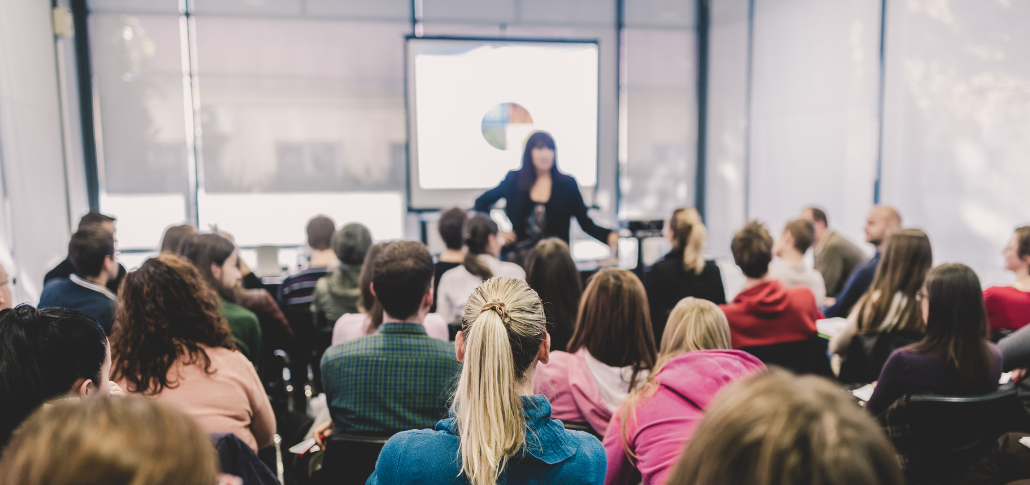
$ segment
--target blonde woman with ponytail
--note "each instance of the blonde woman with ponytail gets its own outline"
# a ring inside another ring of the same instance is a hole
[[[537,363],[548,362],[550,339],[546,331],[546,320],[540,299],[523,280],[500,277],[489,279],[479,286],[468,299],[455,344],[457,359],[464,363],[454,396],[450,418],[440,421],[433,430],[406,431],[393,436],[383,449],[369,484],[469,484],[474,485],[555,483],[570,484],[604,484],[606,469],[604,450],[598,440],[587,433],[565,430],[561,423],[550,418],[550,403],[541,395],[533,395],[533,377]]]
[[[613,417],[603,441],[608,461],[606,484],[629,485],[632,469],[639,470],[643,485],[665,483],[665,477],[672,469],[716,393],[727,383],[765,368],[759,359],[743,351],[730,349],[730,330],[725,316],[715,303],[689,297],[680,301],[671,312],[655,367],[643,384],[630,393]]]
[[[689,207],[677,209],[668,222],[665,233],[673,246],[672,250],[652,266],[646,280],[647,295],[650,303],[651,317],[656,338],[662,338],[667,319],[674,306],[685,297],[692,297],[707,300],[716,304],[726,304],[726,299],[720,270],[714,260],[705,260],[703,256],[707,231],[697,210]]]

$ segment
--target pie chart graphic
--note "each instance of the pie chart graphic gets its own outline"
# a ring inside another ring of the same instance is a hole
[[[522,144],[533,131],[533,120],[527,109],[515,102],[505,102],[497,105],[489,109],[485,114],[482,120],[482,132],[485,140],[493,147],[503,151],[514,150],[521,150]]]

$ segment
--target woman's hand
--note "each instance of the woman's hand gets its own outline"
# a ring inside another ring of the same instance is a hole
[[[618,245],[620,237],[617,231],[611,231],[608,236],[607,241],[608,246],[612,249],[613,258],[618,256]]]
[[[500,234],[502,238],[504,247],[517,242],[517,235],[512,231],[501,231]]]

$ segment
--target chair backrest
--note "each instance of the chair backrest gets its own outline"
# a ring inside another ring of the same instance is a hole
[[[583,422],[570,422],[562,421],[564,428],[568,430],[581,431],[588,433],[603,441],[604,437],[597,432],[589,423]]]
[[[839,378],[840,382],[850,384],[865,384],[877,381],[884,365],[892,352],[897,349],[919,341],[923,336],[917,333],[907,332],[890,332],[884,333],[859,334],[852,339],[847,352],[847,358],[841,365]]]
[[[826,341],[818,337],[814,337],[806,340],[762,346],[748,347],[740,349],[749,353],[760,359],[764,364],[778,366],[799,374],[811,374],[832,377],[832,371],[830,367]]]
[[[319,473],[319,483],[338,485],[357,484],[364,484],[368,478],[375,470],[376,463],[381,450],[393,433],[334,433],[328,437],[321,471]]]

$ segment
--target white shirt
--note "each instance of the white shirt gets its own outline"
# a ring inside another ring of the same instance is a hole
[[[614,413],[620,406],[631,390],[630,385],[633,372],[633,366],[615,367],[609,366],[594,358],[584,349],[583,355],[587,368],[594,377],[601,395],[608,409]],[[648,378],[648,370],[642,370],[638,373],[635,385],[639,385]]]
[[[117,296],[106,287],[107,286],[100,285],[84,279],[75,274],[71,274],[69,277],[70,281],[80,286],[102,294],[111,300],[116,302],[118,301]]]
[[[807,268],[803,265],[794,265],[783,261],[770,267],[770,276],[789,287],[802,286],[808,287],[813,293],[816,301],[817,307],[822,307],[826,294],[825,282],[820,272],[810,268]]]
[[[361,313],[343,314],[334,325],[331,344],[334,345],[369,335],[367,330],[370,323],[368,315]],[[426,315],[423,325],[428,336],[445,342],[449,342],[449,334],[447,322],[439,314],[431,313]]]
[[[437,297],[437,313],[450,323],[459,322],[464,312],[466,303],[470,295],[484,280],[480,277],[470,273],[461,265],[444,273],[440,279]],[[525,273],[522,267],[515,264],[501,261],[491,255],[482,254],[477,257],[489,268],[494,277],[506,277],[525,281]]]

